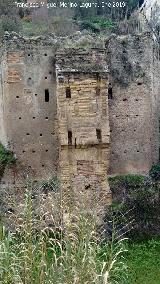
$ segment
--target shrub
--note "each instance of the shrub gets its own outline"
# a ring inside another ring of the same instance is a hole
[[[87,19],[80,22],[79,23],[80,28],[83,29],[90,30],[95,33],[97,33],[104,30],[112,30],[116,27],[115,23],[112,22],[112,21],[102,17],[96,17],[88,19]]]
[[[159,225],[160,217],[160,209],[159,205],[160,195],[160,188],[148,177],[141,176],[137,175],[132,176],[133,175],[121,176],[114,177],[109,179],[110,186],[113,194],[113,198],[114,202],[113,201],[114,210],[121,215],[125,215],[128,211],[128,220],[134,219],[133,229],[129,232],[128,236],[134,240],[139,239],[143,239],[152,237],[160,234],[160,229]]]
[[[81,21],[79,24],[81,30],[85,29],[88,30],[89,30],[95,33],[100,32],[100,28],[97,24],[92,22],[89,20],[83,20],[85,21]]]
[[[43,191],[43,192],[47,193],[48,191],[52,191],[57,192],[60,188],[60,182],[59,180],[56,176],[48,180],[43,180],[39,183],[41,183],[40,186],[40,187]]]
[[[2,17],[1,15],[0,22],[0,36],[3,37],[5,31],[7,31],[12,32],[10,31],[20,32],[21,28],[21,23],[19,19],[17,18],[19,17],[11,16],[9,17],[4,15]]]
[[[149,174],[152,178],[153,180],[158,181],[159,180],[160,182],[160,164],[155,164],[157,165],[153,165],[149,173]]]
[[[121,187],[123,186],[127,188],[136,188],[142,186],[144,182],[145,178],[144,176],[139,175],[127,174],[129,175],[124,175],[112,177],[108,177],[110,178],[108,179],[112,188],[113,185],[114,187],[117,186],[121,186]]]
[[[1,144],[0,145],[0,161],[1,165],[5,165],[3,166],[15,164],[16,160],[16,159],[13,152],[12,152],[8,150]]]
[[[10,166],[16,163],[16,159],[13,152],[12,152],[8,150],[0,143],[0,176],[2,177],[3,174],[6,166]]]

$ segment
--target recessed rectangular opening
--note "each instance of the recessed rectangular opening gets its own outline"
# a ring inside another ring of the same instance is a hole
[[[98,142],[102,142],[102,134],[100,129],[96,129],[96,134],[98,141]]]
[[[100,87],[96,87],[96,96],[100,96]]]
[[[68,145],[72,145],[72,131],[68,131]]]
[[[49,102],[49,90],[47,89],[45,89],[45,102]]]
[[[71,98],[71,88],[70,87],[66,87],[66,98]]]
[[[96,75],[97,81],[100,81],[101,80],[100,75],[98,72]]]
[[[108,99],[113,99],[113,95],[111,82],[110,84],[109,82],[108,89]]]

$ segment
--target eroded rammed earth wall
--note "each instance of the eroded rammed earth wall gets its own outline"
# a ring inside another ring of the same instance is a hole
[[[113,99],[109,100],[110,125],[111,133],[111,142],[110,171],[111,174],[137,173],[146,174],[154,163],[157,163],[159,158],[159,94],[160,90],[159,85],[159,67],[158,48],[157,44],[153,42],[151,34],[145,33],[147,34],[129,36],[113,37],[108,41],[106,46],[107,50],[107,56],[110,72],[110,81],[112,84]]]
[[[159,116],[159,60],[156,46],[150,35],[146,34],[121,37],[113,36],[106,41],[106,50],[96,49],[83,50],[71,48],[69,52],[65,50],[60,53],[61,40],[57,43],[58,39],[41,37],[32,39],[25,39],[14,34],[10,35],[3,41],[1,64],[0,113],[0,132],[1,142],[14,151],[20,163],[20,170],[17,174],[17,179],[22,177],[31,176],[35,179],[52,177],[58,170],[63,169],[67,172],[61,165],[63,151],[68,164],[68,154],[71,160],[70,169],[71,174],[77,177],[77,160],[87,161],[79,164],[79,169],[83,174],[92,172],[104,180],[106,179],[108,167],[110,174],[129,173],[147,173],[153,163],[157,163],[159,156],[159,126],[158,122]],[[75,99],[69,101],[65,96],[65,90],[67,86],[71,88],[71,92]],[[73,147],[68,146],[68,131],[72,131],[72,137]],[[112,99],[108,99],[108,82],[112,84]],[[97,136],[96,129],[101,131],[101,144],[97,143]],[[97,79],[98,73],[103,75]],[[109,134],[109,125],[111,130]],[[110,145],[111,150],[109,155]]]
[[[56,116],[57,112],[56,97],[56,83],[54,59],[55,56],[53,47],[45,42],[20,39],[15,36],[10,39],[5,40],[5,49],[3,53],[1,64],[1,110],[3,110],[3,123],[1,123],[2,130],[1,141],[13,151],[20,162],[21,171],[18,172],[17,178],[21,178],[27,176],[37,178],[47,178],[52,175],[57,171],[58,152],[57,145],[57,123]]]

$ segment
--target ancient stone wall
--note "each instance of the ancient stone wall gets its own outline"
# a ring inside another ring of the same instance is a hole
[[[31,175],[36,178],[47,178],[52,175],[57,169],[57,163],[58,159],[56,117],[57,113],[56,96],[55,56],[55,52],[51,45],[46,42],[42,42],[35,40],[27,40],[18,38],[15,36],[11,39],[7,39],[4,46],[5,46],[1,62],[1,81],[2,85],[1,90],[1,109],[3,109],[3,122],[1,125],[2,136],[1,137],[3,142],[15,153],[17,158],[21,165],[25,170],[21,172],[21,175]]]
[[[24,177],[32,175],[36,179],[50,177],[56,173],[60,160],[60,167],[63,171],[62,179],[66,180],[66,175],[70,178],[66,183],[70,184],[82,175],[92,176],[92,181],[100,182],[106,180],[109,163],[111,174],[128,173],[147,173],[153,163],[157,163],[159,156],[159,101],[158,97],[159,91],[159,59],[157,47],[150,34],[146,34],[119,37],[112,35],[106,42],[106,50],[99,48],[89,48],[83,49],[77,48],[61,49],[60,47],[77,43],[79,34],[69,43],[69,38],[40,37],[29,39],[21,37],[14,33],[6,35],[1,49],[0,88],[0,141],[16,154],[22,170],[19,175]],[[111,152],[109,157],[109,143],[111,143]],[[111,140],[110,142],[109,124],[111,131]],[[85,183],[91,184],[86,178]],[[72,145],[68,145],[70,139]]]
[[[109,188],[107,180],[107,172],[109,164],[109,150],[110,136],[108,110],[108,99],[106,95],[108,80],[108,70],[104,58],[104,50],[91,50],[87,52],[82,50],[71,50],[57,54],[57,105],[60,146],[60,171],[61,181],[64,188],[72,187],[80,192],[87,189],[91,190],[100,188],[107,197],[107,201],[110,196]]]
[[[159,156],[159,143],[158,139],[159,135],[158,118],[159,120],[158,107],[159,100],[158,97],[160,88],[159,87],[159,66],[158,50],[155,48],[156,44],[154,43],[150,34],[146,34],[142,35],[139,35],[123,37],[112,37],[107,43],[107,52],[106,57],[110,67],[110,82],[112,85],[112,99],[109,100],[110,126],[111,132],[111,145],[110,168],[110,174],[131,173],[140,173],[144,174],[148,172],[153,163],[157,163]]]

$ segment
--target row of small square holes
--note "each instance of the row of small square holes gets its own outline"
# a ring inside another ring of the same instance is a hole
[[[45,166],[43,163],[42,165],[43,169]],[[29,166],[27,167],[31,169],[33,167]]]
[[[32,54],[28,53],[28,57],[32,56],[30,55]],[[46,52],[44,55],[45,56],[47,56]]]
[[[124,97],[123,101],[127,101],[129,99],[125,98]],[[135,99],[135,101],[138,101],[138,99]]]
[[[46,117],[44,118],[47,120],[50,118]],[[19,120],[23,119],[21,118],[23,117],[19,117]],[[33,117],[33,119],[36,119],[36,117]]]
[[[36,153],[36,151],[34,150],[32,150],[32,153]],[[22,153],[26,153],[25,149],[24,151],[23,149]],[[46,152],[48,152],[47,148],[45,151]]]
[[[26,133],[27,137],[28,136],[32,135],[30,133]],[[40,134],[41,138],[43,135],[41,132]],[[53,131],[51,134],[52,135],[54,135]]]
[[[123,128],[121,131],[125,131]],[[132,130],[135,132],[136,130],[137,129]],[[110,133],[112,133],[112,130],[110,130]]]
[[[140,116],[138,115],[138,114],[134,116],[136,117]],[[130,115],[126,115],[126,117],[130,117]],[[116,115],[117,119],[119,116],[120,115]]]
[[[139,153],[141,151],[138,150],[135,152]],[[124,153],[127,153],[127,150],[124,150]],[[114,152],[110,153],[114,155],[116,153]]]
[[[49,102],[49,90],[47,89],[45,89],[45,102]],[[16,96],[16,98],[21,98],[18,96]],[[34,95],[37,96],[37,94]]]

